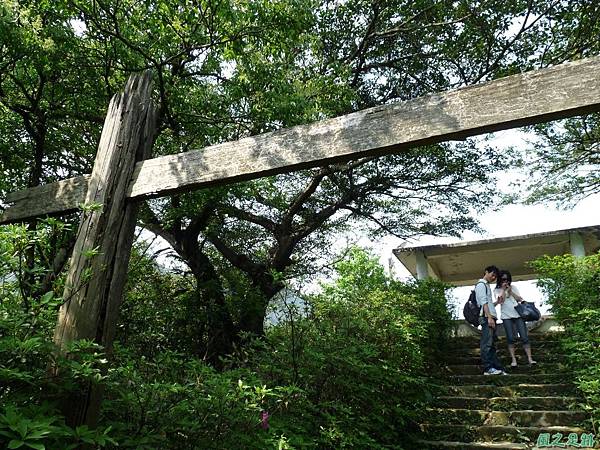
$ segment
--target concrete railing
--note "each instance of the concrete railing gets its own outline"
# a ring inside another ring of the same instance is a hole
[[[540,320],[533,322],[527,322],[528,330],[533,331],[540,334],[561,331],[563,331],[563,328],[553,316],[548,315],[546,316],[542,316]],[[476,328],[474,327],[463,319],[453,320],[453,325],[452,336],[479,336],[481,332],[480,328]],[[505,333],[503,323],[498,323],[497,326],[498,330],[497,331],[498,336],[505,336]]]

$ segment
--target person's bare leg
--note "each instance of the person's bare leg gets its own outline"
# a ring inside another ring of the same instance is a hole
[[[513,366],[515,366],[517,363],[515,352],[515,348],[514,344],[509,344],[508,347],[511,358],[512,359],[511,364]]]
[[[529,344],[527,344],[523,346],[523,347],[527,356],[529,364],[533,364],[537,363],[533,360],[531,353],[531,348]],[[514,352],[514,350],[513,348],[513,353],[511,353],[511,356]]]

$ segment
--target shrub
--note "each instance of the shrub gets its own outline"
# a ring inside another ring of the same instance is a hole
[[[389,278],[373,256],[356,248],[337,266],[338,280],[323,287],[323,294],[307,297],[308,311],[299,314],[289,310],[285,320],[270,329],[264,340],[241,339],[246,344],[225,362],[219,372],[191,353],[187,333],[201,317],[191,317],[185,303],[186,280],[175,274],[167,274],[145,258],[134,258],[129,289],[112,357],[108,357],[98,345],[84,340],[73,343],[68,360],[60,357],[51,340],[62,299],[53,291],[25,301],[15,272],[30,235],[15,227],[11,238],[0,234],[0,448],[68,449],[87,444],[92,448],[181,449],[230,448],[398,448],[429,396],[428,366],[450,326],[443,285],[430,281],[404,284]],[[61,398],[89,383],[101,384],[106,392],[98,429],[68,427],[58,407]],[[49,376],[48,366],[58,367],[59,376]],[[42,246],[46,237],[34,237]]]
[[[269,432],[261,428],[261,411],[271,409],[277,400],[283,397],[283,389],[269,389],[249,369],[235,369],[218,372],[199,359],[167,351],[157,354],[154,359],[140,358],[124,349],[117,347],[114,368],[109,371],[108,390],[103,406],[104,421],[112,427],[120,448],[152,449],[249,448],[268,448],[268,442],[272,437]]]
[[[307,299],[311,312],[307,317],[292,313],[279,325],[270,329],[265,347],[254,353],[254,360],[250,362],[268,384],[294,386],[301,392],[297,399],[272,417],[273,427],[285,435],[293,446],[316,448],[400,448],[412,423],[422,411],[421,406],[430,399],[430,386],[425,374],[436,344],[443,341],[450,326],[450,315],[446,307],[445,286],[432,281],[404,284],[390,279],[373,256],[359,249],[354,249],[348,258],[337,264],[338,280],[323,287],[323,293]]]
[[[9,226],[0,228],[0,448],[68,449],[77,447],[85,443],[101,447],[111,444],[110,427],[99,427],[96,431],[84,427],[72,428],[66,425],[58,407],[58,400],[69,392],[78,390],[83,384],[103,382],[102,373],[107,361],[100,347],[90,342],[82,341],[75,343],[69,349],[70,359],[60,358],[52,340],[58,310],[63,300],[51,290],[42,294],[26,294],[36,292],[40,286],[39,280],[44,278],[47,268],[38,261],[31,265],[25,265],[25,252],[35,246],[39,253],[45,253],[56,239],[52,231],[64,230],[65,225],[48,218],[48,226],[42,225],[34,231],[29,231],[23,226]],[[23,288],[23,279],[32,273],[36,282],[27,290]],[[59,376],[51,375],[48,369],[52,366],[57,369]]]
[[[577,376],[578,385],[585,398],[585,406],[592,414],[593,425],[596,430],[600,421],[600,253],[579,259],[571,255],[541,258],[533,263],[540,276],[538,284],[548,296],[548,301],[556,317],[565,327],[566,332],[562,336],[563,345],[570,356],[570,364]]]

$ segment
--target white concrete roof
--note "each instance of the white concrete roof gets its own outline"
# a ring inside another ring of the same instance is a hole
[[[571,234],[578,233],[582,237],[586,256],[600,251],[600,225],[568,229],[532,234],[449,244],[418,246],[410,246],[404,245],[394,250],[394,254],[407,269],[416,277],[417,253],[422,252],[426,259],[430,276],[457,286],[472,285],[483,275],[484,268],[492,264],[510,271],[514,281],[527,280],[537,278],[535,273],[527,266],[527,262],[544,255],[554,256],[571,253],[570,238]]]

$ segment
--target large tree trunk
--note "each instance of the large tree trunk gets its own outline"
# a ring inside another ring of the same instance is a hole
[[[126,192],[136,161],[148,157],[155,137],[157,111],[151,100],[151,74],[147,73],[130,77],[124,93],[116,95],[111,101],[102,133],[98,152],[89,184],[85,203],[86,207],[79,228],[64,291],[64,303],[60,310],[53,340],[61,351],[66,353],[70,342],[82,339],[89,339],[103,346],[109,353],[112,348],[119,307],[121,303],[137,215],[137,204],[126,202]],[[92,427],[96,425],[99,415],[102,390],[96,385],[89,383],[78,392],[63,400],[62,408],[67,422],[72,427],[84,424]]]
[[[254,305],[245,305],[244,309],[241,312],[239,326],[240,332],[248,333],[253,336],[260,337],[264,336],[264,323],[266,315],[266,310],[268,305],[268,301],[264,301],[258,300]]]
[[[201,355],[218,368],[220,357],[231,353],[238,338],[238,333],[226,304],[222,286],[218,275],[211,261],[198,247],[197,240],[184,245],[185,259],[193,274],[197,284],[196,300],[205,310],[208,337],[204,349],[199,349]]]
[[[253,284],[261,295],[253,304],[247,305],[241,313],[239,327],[240,331],[248,333],[258,337],[264,336],[264,324],[266,317],[267,309],[270,302],[275,295],[282,290],[284,286],[282,282],[274,280],[270,272],[266,268],[260,273],[255,273],[247,274],[251,279]]]

